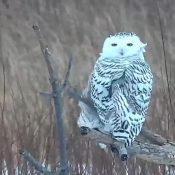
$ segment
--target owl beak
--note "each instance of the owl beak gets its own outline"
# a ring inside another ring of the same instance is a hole
[[[122,48],[120,51],[120,55],[124,56],[122,55],[124,55],[124,52]]]

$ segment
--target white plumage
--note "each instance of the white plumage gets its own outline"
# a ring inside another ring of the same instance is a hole
[[[126,146],[130,146],[134,139],[140,132],[146,116],[151,96],[153,75],[152,74],[149,66],[144,59],[144,55],[145,49],[146,44],[142,43],[139,38],[135,33],[129,33],[121,32],[114,35],[110,35],[105,41],[103,47],[102,52],[95,65],[92,73],[90,76],[87,88],[83,91],[83,96],[91,101],[94,107],[94,108],[89,107],[81,102],[80,101],[81,112],[78,121],[78,126],[82,128],[99,128],[107,132],[111,133],[112,137],[120,141],[124,141]]]

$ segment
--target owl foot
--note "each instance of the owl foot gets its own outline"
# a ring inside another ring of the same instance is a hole
[[[121,157],[121,161],[127,161],[128,158],[127,154],[122,154]]]
[[[94,130],[99,131],[100,131],[99,128],[93,128]]]
[[[118,147],[120,148],[115,147],[114,145],[110,145],[111,151],[114,153],[118,154],[122,162],[123,161],[127,161],[128,157],[126,150],[126,148]]]
[[[110,145],[111,150],[113,153],[117,153],[118,155],[118,150],[114,145]]]
[[[80,131],[81,135],[87,135],[90,131],[91,130],[87,127],[84,126],[80,127]]]

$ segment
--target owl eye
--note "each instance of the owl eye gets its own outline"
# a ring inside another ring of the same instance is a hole
[[[117,46],[117,44],[116,43],[112,43],[111,46]]]
[[[127,43],[127,46],[133,46],[133,44],[131,43]]]

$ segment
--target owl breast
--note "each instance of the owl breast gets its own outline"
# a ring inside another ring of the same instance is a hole
[[[123,72],[122,65],[120,64],[116,64],[116,62],[112,62],[108,60],[102,60],[104,61],[99,61],[95,66],[94,70],[91,75],[90,81],[91,89],[91,97],[93,101],[99,115],[99,116],[104,123],[108,123],[109,113],[111,111],[114,109],[114,104],[112,99],[111,101],[112,95],[112,86],[113,78],[117,76],[118,75],[119,77],[122,76]]]

